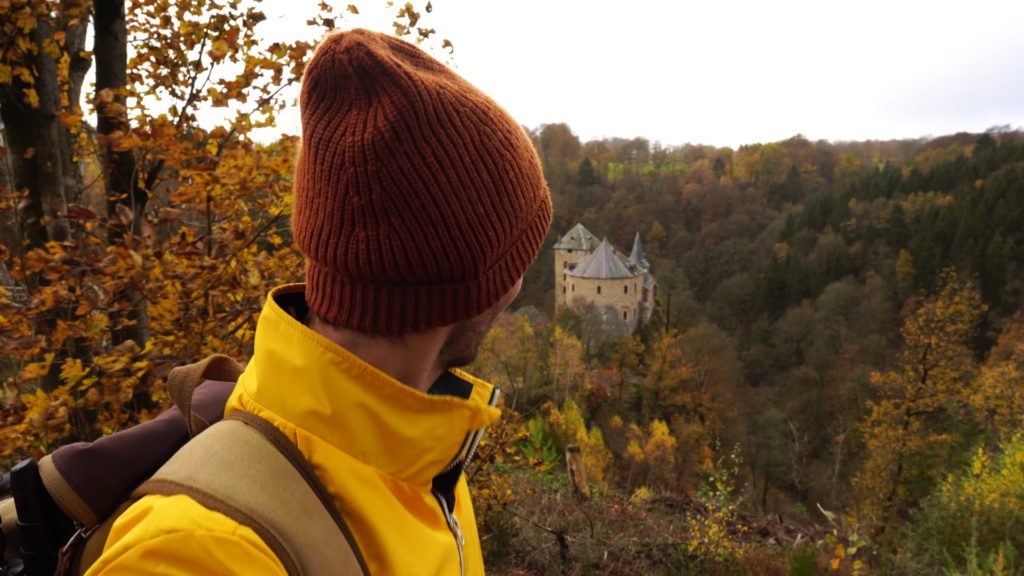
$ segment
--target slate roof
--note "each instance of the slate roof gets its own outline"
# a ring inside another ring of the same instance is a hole
[[[632,251],[629,258],[629,263],[633,265],[648,269],[649,265],[644,252],[639,232],[637,232],[634,241]]]
[[[592,251],[598,246],[599,242],[597,238],[587,229],[581,224],[577,224],[564,235],[559,240],[554,246],[554,250],[579,250]]]
[[[574,277],[593,279],[612,279],[631,278],[637,275],[629,269],[620,257],[616,255],[607,240],[603,240],[595,251],[582,260],[571,270],[567,274]]]

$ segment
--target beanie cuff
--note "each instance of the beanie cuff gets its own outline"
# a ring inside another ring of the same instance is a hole
[[[523,275],[539,251],[550,223],[552,207],[549,199],[544,195],[527,226],[506,252],[479,278],[457,283],[412,284],[367,281],[348,277],[329,267],[307,257],[306,280],[306,298],[311,310],[321,319],[332,325],[370,334],[393,335],[414,332],[456,323],[479,315],[499,301]]]

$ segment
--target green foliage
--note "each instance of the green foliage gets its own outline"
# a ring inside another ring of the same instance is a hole
[[[559,463],[559,454],[555,444],[555,438],[548,432],[541,415],[536,415],[527,422],[527,436],[524,442],[519,446],[523,455],[533,467],[542,472],[550,469]]]
[[[739,554],[739,544],[734,536],[728,532],[735,527],[735,520],[740,502],[740,498],[737,488],[739,469],[742,462],[738,446],[727,456],[717,457],[714,467],[709,471],[705,480],[698,489],[697,500],[704,506],[704,513],[689,517],[687,523],[689,539],[686,545],[688,552],[699,557],[719,561],[729,560]]]
[[[788,559],[789,576],[815,576],[819,573],[817,563],[819,552],[817,546],[809,542],[801,545],[792,551]]]
[[[1024,431],[993,453],[981,448],[977,450],[969,466],[948,477],[923,504],[914,516],[914,521],[907,529],[909,547],[920,557],[941,563],[946,568],[964,567],[965,574],[992,573],[973,571],[984,563],[1000,558],[1007,570],[1016,560],[1016,552],[1024,550]]]
[[[972,531],[971,541],[963,545],[963,559],[962,564],[951,561],[948,555],[944,556],[948,564],[954,565],[943,570],[943,576],[1017,576],[1024,573],[1018,566],[1018,554],[1012,544],[1005,542],[1001,543],[996,550],[987,552],[979,550]]]

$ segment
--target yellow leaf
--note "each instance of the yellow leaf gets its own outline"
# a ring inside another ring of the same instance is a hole
[[[229,47],[226,41],[222,40],[216,40],[213,44],[209,52],[211,59],[216,62],[221,60],[228,54]]]
[[[85,373],[81,360],[77,358],[72,358],[65,361],[61,367],[60,378],[67,385],[72,386],[76,384],[81,380]]]
[[[49,38],[43,39],[42,48],[43,52],[56,60],[60,59],[60,54],[61,50],[59,44],[54,40]]]
[[[121,138],[114,140],[112,147],[113,151],[123,152],[128,151],[140,145],[141,141],[135,134],[131,133]]]
[[[347,8],[348,11],[353,14],[359,14],[359,10],[358,9],[355,5],[351,4],[349,4]]]
[[[29,12],[24,11],[19,13],[16,23],[19,29],[21,29],[23,33],[28,34],[36,28],[37,22],[36,18]]]
[[[13,73],[12,68],[8,65],[4,64],[0,64],[0,84],[10,84],[13,80]]]
[[[92,309],[93,304],[92,298],[82,298],[82,300],[78,302],[78,306],[75,310],[75,316],[84,316],[89,313]]]
[[[839,558],[835,558],[831,560],[830,565],[831,570],[836,571],[840,570],[839,569],[841,564],[841,560]]]
[[[14,75],[18,76],[22,81],[29,84],[33,84],[33,77],[30,69],[26,67],[22,66],[14,66],[13,71]]]
[[[39,98],[37,93],[34,88],[22,89],[25,96],[24,101],[32,108],[38,108],[40,104]]]
[[[60,123],[66,127],[71,128],[80,125],[83,119],[82,113],[80,112],[66,112],[58,113],[57,116]]]
[[[55,355],[53,352],[45,354],[43,361],[30,363],[22,370],[21,375],[22,382],[42,377],[48,373]]]

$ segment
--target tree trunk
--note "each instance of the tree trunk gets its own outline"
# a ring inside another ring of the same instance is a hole
[[[70,59],[68,75],[68,111],[80,110],[81,94],[84,78],[91,66],[91,58],[84,58],[81,54],[85,47],[90,12],[72,0],[63,0],[61,8],[61,21],[65,34],[64,48]],[[82,174],[81,163],[77,158],[75,137],[66,128],[62,127],[61,136],[64,140],[62,147],[70,153],[62,155],[66,197],[70,203],[81,203],[85,185]],[[78,21],[72,26],[68,24]]]
[[[27,63],[34,72],[34,85],[30,86],[17,79],[8,89],[0,90],[0,110],[5,128],[14,187],[18,190],[28,190],[28,195],[19,207],[19,217],[28,247],[42,247],[49,241],[63,241],[69,237],[68,223],[59,216],[66,211],[67,200],[64,185],[64,155],[71,152],[63,148],[61,134],[63,127],[59,124],[56,113],[60,111],[60,94],[56,72],[56,62],[42,48],[44,40],[53,38],[53,29],[48,20],[40,18],[32,37],[39,49],[37,54],[29,58]],[[39,107],[33,108],[22,99],[25,90],[34,90],[39,100]]]
[[[97,0],[95,4],[95,44],[97,112],[97,132],[102,137],[107,137],[103,155],[105,186],[108,202],[108,213],[112,217],[122,214],[122,226],[112,226],[111,242],[137,243],[142,237],[143,216],[148,200],[148,193],[138,182],[134,152],[130,150],[116,150],[111,139],[119,131],[122,136],[131,133],[127,115],[125,90],[127,79],[127,31],[124,0]],[[115,298],[129,302],[130,307],[121,325],[113,330],[112,339],[115,345],[131,339],[142,348],[148,337],[148,319],[145,297],[136,289],[127,289]]]
[[[30,249],[43,247],[50,241],[62,242],[70,238],[70,230],[63,216],[67,209],[67,194],[64,168],[70,163],[71,151],[67,146],[66,130],[60,123],[57,115],[61,110],[61,89],[57,74],[57,63],[43,46],[55,38],[52,23],[46,18],[39,18],[31,38],[37,49],[36,54],[26,55],[26,65],[33,73],[33,85],[17,80],[5,90],[0,90],[0,110],[5,128],[13,185],[16,190],[27,190],[28,194],[17,208],[22,237],[18,247]],[[39,334],[49,334],[56,325],[58,310],[42,316],[37,320],[35,330]],[[54,363],[43,381],[43,388],[50,390],[59,385],[59,363]],[[23,96],[33,91],[39,104],[35,107],[24,101]],[[29,290],[46,282],[40,278],[27,278]]]

